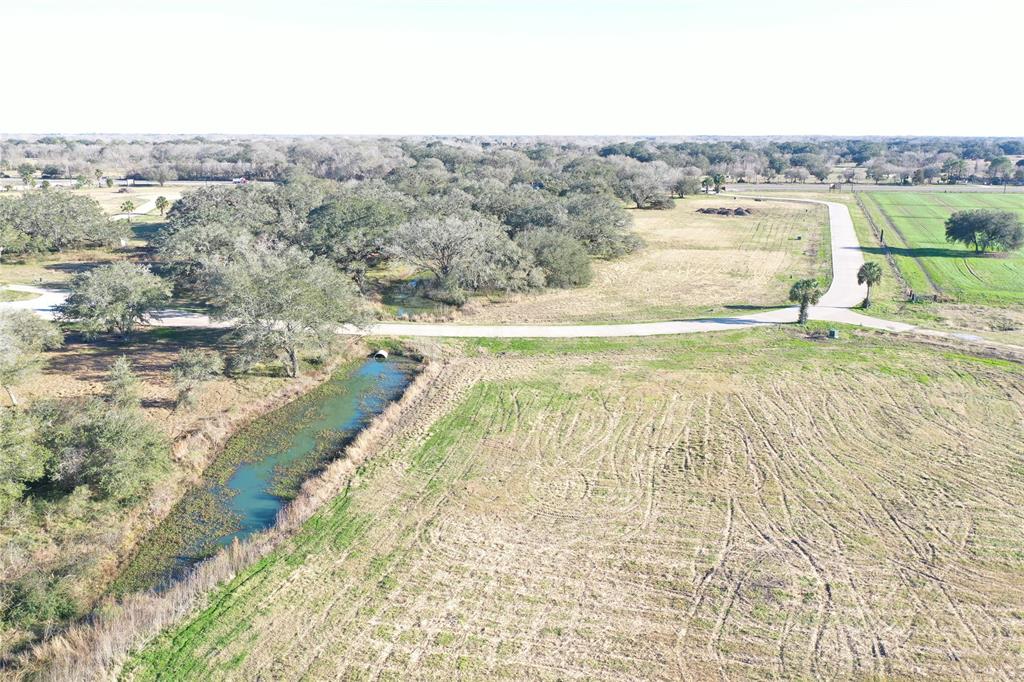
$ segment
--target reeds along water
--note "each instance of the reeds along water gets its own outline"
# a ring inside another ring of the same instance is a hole
[[[183,618],[199,604],[204,595],[268,554],[284,540],[292,535],[324,504],[342,491],[357,468],[376,452],[387,436],[402,425],[403,418],[437,379],[443,367],[442,363],[429,363],[411,382],[400,399],[390,404],[368,424],[338,457],[319,474],[303,484],[297,497],[278,513],[276,523],[269,529],[253,534],[243,541],[235,541],[198,565],[184,578],[165,590],[136,593],[100,607],[90,619],[36,646],[16,661],[17,669],[12,671],[14,679],[32,678],[65,682],[114,679],[117,670],[129,653]]]

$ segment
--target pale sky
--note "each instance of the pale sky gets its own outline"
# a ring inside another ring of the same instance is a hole
[[[131,0],[0,0],[0,39],[6,59],[1,79],[0,133],[528,134],[577,135],[1024,135],[1024,0],[784,0],[682,1],[630,0],[386,0],[355,2],[340,0]]]

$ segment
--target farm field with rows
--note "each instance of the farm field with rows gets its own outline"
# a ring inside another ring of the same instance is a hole
[[[525,679],[908,677],[1009,677],[1021,668],[1024,600],[1020,551],[1024,486],[1018,445],[1024,437],[1024,395],[1019,364],[862,332],[827,341],[816,330],[773,329],[678,338],[561,341],[479,340],[449,344],[450,361],[400,429],[393,433],[342,494],[319,511],[294,538],[208,596],[204,606],[135,655],[123,673],[127,679],[387,679],[394,678]]]
[[[948,243],[945,239],[945,221],[953,212],[971,209],[989,209],[1014,211],[1024,217],[1024,196],[1017,194],[975,193],[958,193],[874,192],[866,195],[865,202],[867,209],[886,232],[886,239],[904,277],[915,292],[926,296],[935,295],[961,303],[999,306],[1024,304],[1024,256],[1020,252],[976,254],[969,248]]]

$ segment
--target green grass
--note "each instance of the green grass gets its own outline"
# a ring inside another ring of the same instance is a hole
[[[37,294],[0,288],[0,302],[10,302],[26,300],[37,298]]]
[[[988,305],[1011,305],[1024,303],[1024,255],[1017,253],[974,254],[972,249],[945,241],[945,220],[955,211],[974,209],[1012,210],[1024,218],[1024,196],[1014,194],[875,192],[865,196],[865,205],[880,227],[886,228],[886,240],[895,256],[901,272],[915,292],[929,294],[934,292],[958,302]]]

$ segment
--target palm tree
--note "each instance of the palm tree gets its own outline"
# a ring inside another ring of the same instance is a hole
[[[823,293],[817,280],[813,279],[806,279],[795,282],[789,291],[789,299],[791,302],[798,303],[800,307],[798,321],[799,324],[806,324],[808,317],[808,312],[809,306],[817,304]]]
[[[121,204],[120,209],[121,213],[128,214],[128,218],[129,224],[131,221],[131,213],[134,211],[135,207],[134,203],[130,200],[127,200]]]
[[[883,271],[880,265],[876,262],[868,262],[861,266],[857,275],[857,281],[859,285],[867,284],[867,294],[863,302],[863,308],[869,308],[871,304],[871,290],[873,286],[879,283],[882,277]]]
[[[720,173],[716,173],[711,178],[713,183],[716,194],[720,193],[720,191],[724,188],[725,180],[725,176]]]
[[[710,189],[713,183],[710,177],[704,177],[701,181],[701,186],[706,194],[709,194]]]
[[[155,205],[162,217],[164,215],[166,210],[169,205],[169,201],[163,196],[159,196],[155,201]]]

